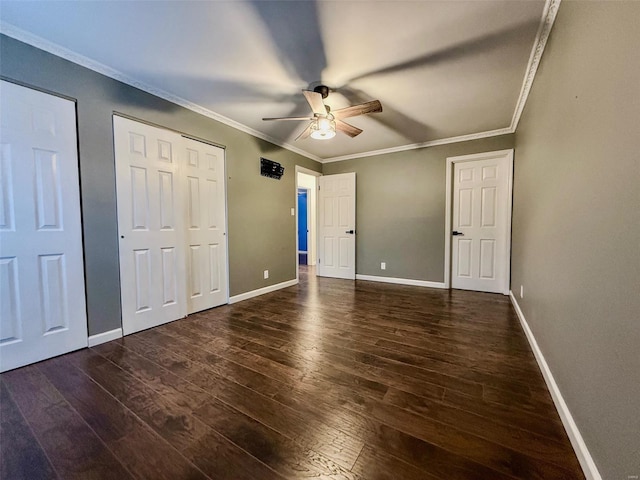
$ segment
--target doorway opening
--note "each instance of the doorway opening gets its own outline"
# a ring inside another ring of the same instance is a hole
[[[298,188],[297,206],[298,210],[298,265],[308,265],[309,253],[309,236],[310,232],[309,227],[309,205],[310,189],[306,188]]]
[[[317,195],[318,189],[317,178],[322,174],[296,165],[296,270],[298,278],[301,268],[312,272],[317,261]]]

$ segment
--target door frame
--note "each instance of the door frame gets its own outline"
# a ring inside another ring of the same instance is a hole
[[[297,195],[299,187],[298,182],[298,173],[301,173],[316,177],[316,190],[314,194],[317,196],[317,177],[322,176],[322,173],[297,165],[295,167],[294,209],[295,213],[294,218],[295,252],[296,278],[296,284],[299,280],[299,260],[298,253],[299,248],[298,235],[298,204]],[[317,240],[318,230],[317,226],[318,216],[318,203],[316,200],[315,205],[315,211],[316,225],[313,226],[313,233]],[[308,233],[308,244],[311,239],[311,232]],[[314,254],[317,258],[317,242],[316,243],[316,250]],[[310,226],[310,215],[309,214],[307,221]],[[315,257],[313,265],[317,264],[317,259]],[[308,199],[308,211],[310,214],[309,199]],[[310,257],[308,252],[308,254],[308,260]]]
[[[451,234],[453,202],[453,173],[455,164],[473,161],[484,160],[501,156],[505,156],[508,161],[508,202],[505,210],[506,222],[506,230],[508,233],[506,240],[505,259],[505,285],[502,293],[506,295],[509,293],[510,283],[511,235],[513,192],[513,181],[514,149],[506,149],[504,150],[494,151],[451,157],[447,157],[446,162],[446,184],[445,227],[445,251],[444,274],[444,285],[447,289],[451,288],[452,248],[452,244],[453,238]]]

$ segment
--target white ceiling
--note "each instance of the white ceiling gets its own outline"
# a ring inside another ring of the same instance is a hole
[[[332,159],[389,149],[397,150],[425,144],[442,143],[456,136],[483,136],[511,130],[526,79],[530,77],[532,52],[544,29],[545,0],[418,1],[171,1],[0,1],[2,32],[85,64],[97,70],[173,100],[248,131],[317,159]],[[334,109],[378,98],[382,103],[384,112],[347,120],[365,131],[354,139],[340,133],[332,140],[293,140],[307,124],[300,122],[263,122],[262,117],[305,115],[310,111],[300,91],[314,86],[320,81],[334,90],[324,102]]]

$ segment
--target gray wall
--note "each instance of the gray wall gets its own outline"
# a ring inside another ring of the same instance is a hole
[[[513,225],[512,288],[589,449],[604,479],[626,479],[640,474],[640,102],[640,2],[571,2],[563,1],[516,135]],[[520,285],[524,285],[524,298],[519,298]]]
[[[377,156],[324,164],[322,173],[329,174],[356,172],[356,269],[359,274],[440,282],[444,281],[445,178],[447,157],[513,148],[513,134],[496,137]],[[386,270],[380,270],[380,262],[386,262]]]
[[[295,164],[319,171],[319,163],[280,148],[203,116],[5,36],[0,36],[0,75],[8,79],[76,99],[77,103],[82,212],[89,334],[93,335],[121,327],[121,321],[112,119],[114,111],[226,146],[228,205],[230,280],[230,294],[235,295],[296,278],[295,222],[289,211],[295,204]],[[285,174],[279,182],[259,175],[259,159],[262,155],[285,165]],[[270,279],[263,280],[263,269],[270,269]]]

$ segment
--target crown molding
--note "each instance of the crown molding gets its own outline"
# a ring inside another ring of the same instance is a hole
[[[217,121],[228,126],[286,149],[321,163],[321,158],[292,145],[288,144],[199,105],[135,79],[121,72],[40,37],[25,31],[6,22],[0,20],[0,33],[74,63],[163,99],[197,113]]]
[[[530,92],[548,39],[556,17],[561,0],[546,0],[540,24],[532,50],[518,101],[511,122],[510,129],[515,132],[518,125]]]
[[[546,0],[537,34],[530,56],[528,64],[510,126],[500,129],[424,142],[355,154],[332,157],[320,160],[321,163],[328,163],[411,150],[478,139],[507,134],[515,133],[534,81],[542,55],[555,20],[561,0]]]
[[[411,150],[515,133],[534,81],[542,55],[556,17],[561,0],[546,0],[541,20],[513,116],[509,127],[494,130],[376,150],[327,158],[320,157],[290,144],[279,140],[238,122],[177,96],[134,79],[123,73],[7,23],[0,20],[0,33],[48,52],[52,54],[166,100],[224,124],[320,163],[329,163]]]
[[[459,136],[412,144],[360,153],[340,156],[320,160],[321,163],[329,163],[380,155],[430,147],[473,140],[490,137],[513,133],[510,127],[505,128]]]

